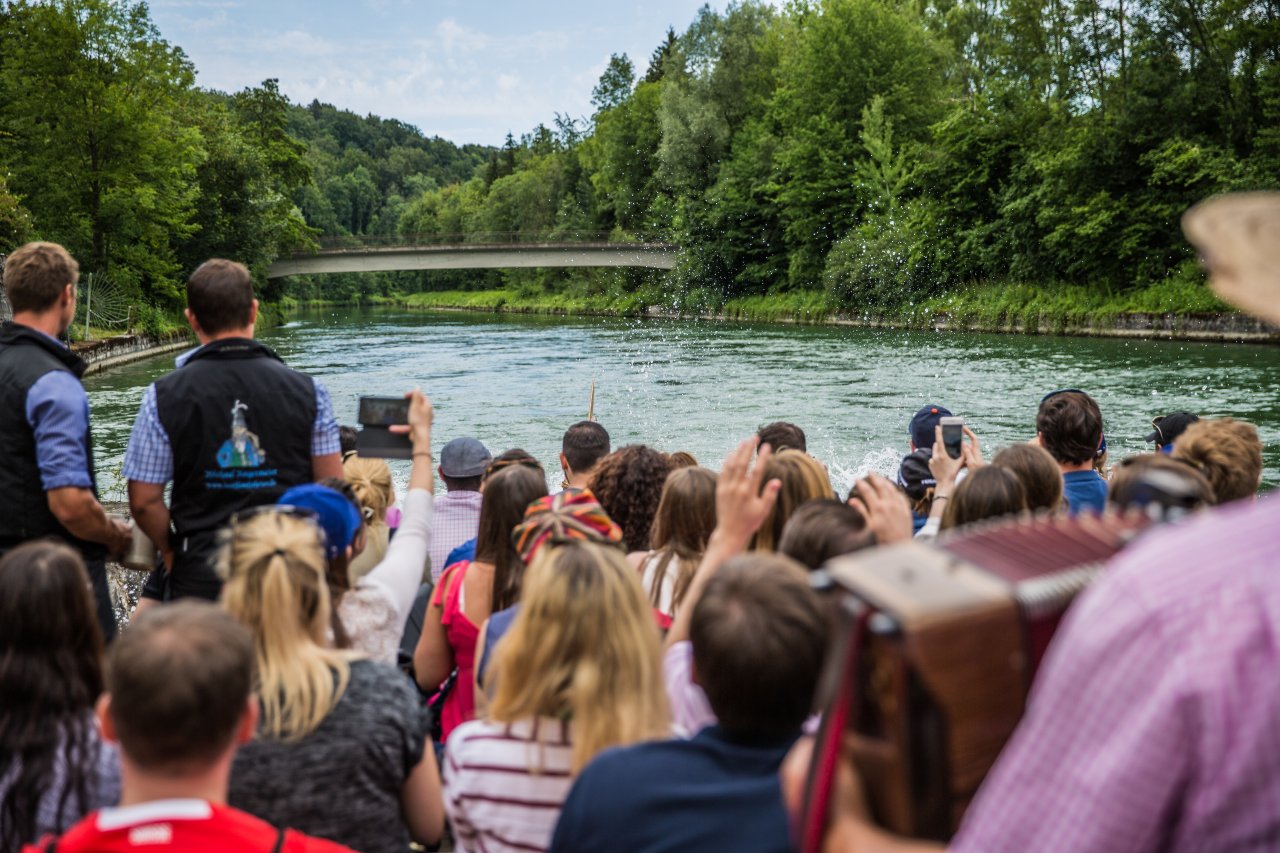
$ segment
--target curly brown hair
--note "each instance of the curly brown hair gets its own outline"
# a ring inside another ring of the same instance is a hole
[[[600,460],[593,474],[589,487],[607,514],[622,530],[625,543],[630,550],[648,549],[651,537],[651,529],[666,479],[673,469],[670,459],[664,454],[644,445],[627,445]]]

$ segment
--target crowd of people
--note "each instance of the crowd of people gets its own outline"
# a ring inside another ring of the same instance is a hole
[[[1280,739],[1274,632],[1280,621],[1277,512],[1258,496],[1263,462],[1258,430],[1243,421],[1178,411],[1152,420],[1151,453],[1110,461],[1102,411],[1085,390],[1053,390],[1025,414],[1030,441],[988,453],[968,426],[960,443],[943,439],[947,407],[930,402],[903,425],[903,459],[894,480],[872,474],[839,495],[797,424],[775,421],[739,443],[714,472],[677,448],[613,447],[607,429],[593,420],[569,425],[553,468],[516,447],[495,455],[474,437],[455,437],[434,452],[432,402],[419,390],[407,392],[411,474],[400,502],[385,462],[359,455],[321,383],[288,367],[253,335],[257,310],[249,271],[232,261],[209,260],[187,282],[187,318],[200,345],[145,391],[123,464],[133,524],[156,545],[157,562],[130,622],[117,637],[103,568],[135,535],[98,502],[81,362],[59,340],[75,311],[77,264],[60,246],[34,242],[9,256],[4,285],[15,315],[0,334],[0,549],[0,851],[180,849],[407,851],[413,845],[481,851],[790,850],[833,615],[810,574],[838,556],[938,537],[1010,517],[1140,511],[1160,523],[1126,551],[1072,610],[1038,678],[1027,716],[980,792],[954,844],[962,850],[1258,850],[1280,845]],[[890,837],[865,815],[855,774],[844,772],[826,842],[831,850],[914,849],[918,842]]]

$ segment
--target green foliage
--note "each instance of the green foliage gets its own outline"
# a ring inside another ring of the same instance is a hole
[[[143,4],[112,3],[107,0],[61,0],[51,3],[24,2],[11,3],[0,37],[0,120],[5,130],[2,156],[10,167],[12,189],[23,197],[41,233],[62,241],[89,269],[111,274],[113,280],[137,293],[164,300],[176,299],[180,282],[176,245],[194,233],[195,169],[201,158],[199,133],[184,120],[186,98],[195,76],[184,54],[161,39]]]
[[[160,39],[143,5],[107,0],[27,0],[0,6],[0,247],[37,235],[68,244],[88,272],[106,272],[164,314],[181,305],[180,280],[197,262],[217,254],[244,260],[259,275],[278,254],[322,242],[357,245],[367,241],[668,240],[683,248],[674,272],[551,270],[407,272],[305,277],[261,283],[263,300],[370,302],[449,299],[521,310],[641,311],[648,304],[672,310],[805,320],[838,313],[922,324],[938,311],[996,326],[1061,327],[1118,312],[1220,311],[1178,229],[1182,212],[1204,196],[1226,191],[1280,188],[1280,17],[1268,4],[1235,0],[1104,2],[1100,0],[792,0],[788,5],[742,0],[718,12],[705,5],[683,32],[667,31],[639,81],[629,57],[614,53],[595,90],[589,121],[559,115],[498,147],[455,145],[398,121],[351,113],[320,102],[290,106],[272,80],[234,95],[196,90],[186,56]]]
[[[778,199],[783,210],[791,286],[812,287],[820,276],[824,257],[836,240],[854,226],[863,210],[856,187],[859,179],[858,162],[865,154],[859,137],[865,110],[878,97],[883,100],[877,114],[891,121],[904,141],[923,140],[929,126],[941,117],[948,88],[945,72],[947,52],[910,8],[873,0],[826,0],[818,5],[798,7],[798,32],[788,43],[779,73],[784,81],[771,105],[778,125],[787,130],[777,156],[779,176]]]
[[[612,54],[606,67],[592,93],[591,102],[598,113],[612,108],[624,102],[631,92],[635,77],[634,67],[628,56],[624,54]]]
[[[19,198],[9,191],[5,177],[0,174],[0,253],[7,253],[13,248],[29,240],[32,233],[33,221],[30,213],[22,205]]]

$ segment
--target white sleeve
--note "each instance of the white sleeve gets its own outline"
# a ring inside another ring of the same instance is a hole
[[[402,630],[422,581],[431,538],[434,495],[430,491],[423,489],[412,489],[406,497],[401,525],[391,540],[385,558],[362,579],[365,583],[379,587],[387,592],[396,607],[396,625]]]

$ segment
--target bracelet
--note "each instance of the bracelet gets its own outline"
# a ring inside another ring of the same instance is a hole
[[[432,458],[432,454],[429,452],[414,452],[412,455],[413,458],[425,457],[429,459]]]
[[[949,500],[951,495],[935,495],[932,500],[935,502],[945,500]]]

